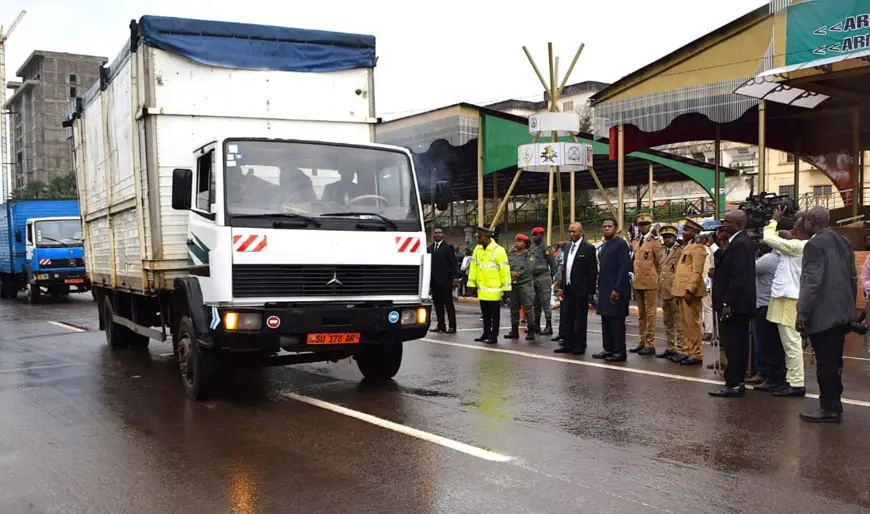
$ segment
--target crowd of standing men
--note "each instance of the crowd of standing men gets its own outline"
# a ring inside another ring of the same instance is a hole
[[[669,224],[653,231],[653,216],[641,213],[636,219],[639,235],[628,242],[619,235],[616,221],[608,218],[602,222],[603,243],[597,248],[584,239],[582,223],[571,223],[560,263],[543,240],[543,228],[534,228],[532,238],[518,234],[510,254],[495,241],[492,230],[478,226],[476,247],[468,260],[467,286],[478,291],[484,332],[475,341],[497,344],[501,303],[506,294],[511,300],[511,330],[504,338],[519,339],[520,309],[527,315],[527,339],[553,334],[551,294],[561,299],[557,353],[585,354],[587,343],[587,314],[592,305],[601,319],[604,349],[591,357],[612,362],[626,362],[626,320],[633,291],[637,306],[640,332],[638,345],[627,352],[666,359],[684,366],[703,364],[702,310],[708,295],[718,327],[716,336],[724,348],[724,388],[708,393],[715,397],[744,397],[747,382],[778,397],[800,397],[806,394],[803,367],[803,337],[809,338],[816,356],[821,409],[800,415],[807,422],[840,422],[842,414],[842,359],[845,337],[855,319],[857,276],[852,248],[846,239],[829,229],[829,213],[821,206],[786,217],[777,208],[760,241],[754,241],[746,229],[747,217],[741,209],[728,212],[717,234],[718,249],[712,253],[699,237],[703,227],[692,220],[682,222],[682,244],[678,244],[678,227]],[[456,332],[452,290],[460,275],[453,247],[443,241],[443,231],[436,229],[429,251],[432,255],[432,289],[438,323],[433,332]],[[656,354],[656,321],[660,297],[668,348]],[[747,370],[752,352],[758,373],[747,381]]]

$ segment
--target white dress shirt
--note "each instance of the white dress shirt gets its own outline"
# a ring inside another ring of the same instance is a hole
[[[572,243],[566,256],[565,272],[566,274],[566,285],[571,285],[571,272],[573,265],[575,255],[576,257],[577,248],[583,239],[582,237],[576,241],[577,242]]]

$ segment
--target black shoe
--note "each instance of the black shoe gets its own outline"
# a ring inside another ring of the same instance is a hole
[[[783,388],[788,385],[781,382],[776,382],[767,380],[762,383],[753,387],[754,390],[759,391],[768,392],[772,392]]]
[[[446,334],[455,334],[457,333],[457,329],[455,327],[451,327],[446,330]]]
[[[561,335],[557,335],[553,337],[552,336],[551,341],[557,342],[559,342],[563,341],[563,337]]]
[[[474,339],[475,342],[482,342],[489,338],[490,337],[486,334],[484,334],[479,337]]]
[[[654,355],[658,358],[669,358],[677,354],[676,352],[669,350],[665,350],[664,352]]]
[[[820,409],[812,412],[802,413],[799,415],[801,419],[808,422],[823,423],[842,423],[842,414],[831,413]]]
[[[640,344],[639,343],[636,347],[629,350],[630,353],[637,353],[644,349],[645,348],[644,345]]]
[[[806,387],[797,387],[789,386],[772,392],[772,396],[783,397],[805,397],[806,393]]]
[[[649,355],[655,355],[655,348],[653,347],[645,347],[645,348],[638,352],[637,351],[638,355],[646,356]]]
[[[573,355],[584,355],[586,351],[586,347],[581,347],[583,348],[575,348],[572,352]]]
[[[439,333],[444,332],[447,330],[442,326],[438,326],[429,330],[433,333]]]
[[[689,358],[687,355],[676,353],[670,357],[670,360],[675,363],[679,363]]]
[[[565,346],[560,347],[554,350],[554,353],[561,354],[568,353],[572,353],[573,349],[569,347]]]
[[[681,365],[699,365],[703,363],[702,359],[697,359],[693,357],[687,357],[687,358],[680,360],[679,363]]]
[[[715,397],[721,397],[725,398],[730,397],[741,397],[745,395],[745,384],[741,384],[736,387],[725,387],[716,391],[708,392],[709,395]]]
[[[536,339],[536,331],[529,330],[526,335],[525,340],[528,341],[535,341]]]
[[[627,355],[624,353],[613,353],[615,354],[610,354],[605,357],[605,361],[610,362],[623,362],[627,361]]]
[[[510,340],[515,339],[519,339],[519,336],[518,329],[513,328],[509,333],[504,335],[503,337]]]
[[[611,353],[607,351],[603,351],[592,355],[593,358],[598,359],[606,359]]]
[[[551,336],[553,335],[553,331],[552,327],[551,322],[547,321],[546,326],[543,331],[539,333],[543,336]]]
[[[481,341],[486,344],[490,344],[492,345],[497,344],[496,338],[492,337],[484,339]]]

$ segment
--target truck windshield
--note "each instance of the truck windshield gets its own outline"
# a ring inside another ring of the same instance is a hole
[[[228,215],[277,215],[293,213],[319,219],[324,224],[341,217],[391,221],[390,225],[406,230],[419,230],[420,225],[415,186],[408,156],[399,152],[374,148],[313,143],[273,141],[231,140],[225,143],[226,167],[226,201]]]
[[[82,246],[83,236],[81,224],[80,220],[48,220],[36,222],[34,230],[36,241],[36,245],[40,247],[75,246]]]

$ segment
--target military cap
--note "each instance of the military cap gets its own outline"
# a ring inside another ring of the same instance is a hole
[[[676,227],[675,227],[671,225],[666,225],[662,227],[661,228],[659,232],[662,235],[672,235],[676,236],[678,232]]]
[[[529,242],[529,237],[524,234],[518,234],[516,237],[517,240],[519,240],[523,241],[527,243]]]
[[[683,225],[690,228],[697,232],[702,232],[703,228],[700,224],[690,219],[685,219]]]
[[[536,227],[532,229],[532,234],[543,234],[545,233],[545,229],[542,227]]]
[[[636,216],[635,220],[637,224],[649,223],[653,223],[653,217],[651,214],[647,213],[640,213]]]
[[[477,228],[476,226],[476,231],[477,235],[487,236],[491,237],[494,235],[494,231],[487,227],[483,226],[478,226]]]

